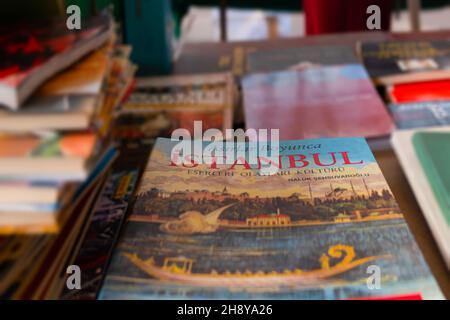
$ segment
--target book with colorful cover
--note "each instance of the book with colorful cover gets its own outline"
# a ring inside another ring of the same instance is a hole
[[[111,16],[105,13],[85,21],[81,31],[76,30],[72,31],[66,27],[66,18],[61,18],[37,25],[30,24],[8,25],[0,28],[0,103],[14,110],[18,109],[27,98],[45,81],[63,69],[69,66],[93,50],[100,47],[111,37],[112,27]]]
[[[450,101],[431,101],[429,102],[405,103],[394,104],[396,103],[389,104],[389,107],[395,122],[398,129],[408,129],[450,125]]]
[[[415,41],[409,40],[403,41],[394,41],[368,42],[360,44],[360,51],[364,64],[373,80],[378,84],[391,85],[402,83],[406,83],[447,79],[450,77],[450,40],[434,40],[430,41],[422,40]]]
[[[81,180],[85,179],[89,172],[89,167],[92,161],[98,155],[96,134],[92,132],[78,132],[76,133],[59,134],[53,133],[41,136],[28,134],[16,135],[0,135],[0,177],[4,180],[38,180],[53,181],[52,178],[62,177],[67,177],[67,180]]]
[[[158,139],[140,183],[132,212],[115,252],[100,295],[101,299],[334,299],[377,298],[413,295],[425,299],[441,299],[442,295],[411,234],[400,210],[365,140],[361,138],[336,138],[289,141],[281,141],[278,146],[263,144],[212,146],[206,141],[202,152],[244,150],[257,152],[258,159],[238,157],[226,164],[219,164],[217,159],[204,164],[194,161],[178,164],[173,153],[177,154],[180,142],[167,139]],[[262,150],[272,150],[275,161],[262,154]],[[258,168],[277,168],[278,172],[270,174]],[[373,270],[377,270],[378,285],[373,283]],[[186,158],[195,159],[187,152]]]
[[[388,89],[389,100],[394,103],[407,103],[418,102],[441,101],[450,101],[450,80],[440,80],[438,81],[432,81],[409,83],[399,84],[391,86]]]
[[[445,150],[449,150],[450,130],[447,126],[442,128],[430,128],[410,130],[400,130],[393,133],[392,140],[392,144],[407,177],[411,187],[432,232],[449,270],[450,268],[450,210],[449,204],[450,192],[449,181],[450,173]]]
[[[377,138],[388,136],[394,127],[393,122],[382,101],[372,84],[364,67],[358,64],[337,66],[327,66],[299,71],[289,71],[255,74],[245,77],[243,81],[243,98],[246,122],[246,127],[256,129],[280,129],[280,140],[338,137],[356,137]]]
[[[219,74],[191,75],[170,77],[142,78],[137,80],[134,91],[130,96],[127,102],[122,105],[118,112],[117,128],[115,130],[115,137],[123,137],[127,136],[153,138],[161,136],[170,136],[171,132],[178,128],[185,128],[193,134],[194,128],[194,121],[203,121],[202,131],[212,128],[224,130],[232,128],[233,118],[234,88],[232,75],[224,72]]]
[[[108,74],[111,66],[111,58],[113,50],[113,45],[110,43],[107,44],[83,58],[66,70],[60,73],[43,84],[36,92],[36,96],[75,95],[98,95],[101,91],[105,81],[105,78]]]

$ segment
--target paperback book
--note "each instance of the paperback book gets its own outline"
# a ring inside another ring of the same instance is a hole
[[[426,127],[445,126],[450,125],[450,100],[448,101],[436,101],[426,102],[390,104],[389,107],[395,121],[397,128],[402,129],[424,128]]]
[[[121,239],[116,249],[100,295],[100,299],[337,299],[378,298],[411,295],[425,299],[441,299],[442,295],[420,252],[397,204],[365,140],[361,138],[346,138],[281,141],[278,148],[267,144],[226,145],[226,151],[241,149],[248,151],[274,148],[280,152],[275,162],[261,156],[255,163],[244,157],[239,157],[233,162],[221,165],[215,161],[202,164],[196,161],[183,164],[175,161],[171,151],[176,150],[179,142],[161,138],[157,141],[137,192],[135,203]],[[375,269],[381,272],[378,284],[371,282],[370,274]],[[262,166],[278,168],[278,172],[270,175],[261,172]],[[204,151],[209,148],[205,142]]]
[[[280,140],[341,137],[356,137],[379,138],[388,136],[394,127],[393,122],[381,99],[372,84],[363,66],[356,64],[337,66],[328,66],[300,71],[287,71],[249,75],[243,79],[243,98],[246,122],[246,127],[256,129],[280,129]]]
[[[393,41],[373,42],[361,43],[360,49],[364,64],[373,80],[378,84],[387,85],[425,81],[449,79],[450,75],[450,40],[440,40],[428,41],[422,40],[420,41]]]
[[[65,68],[71,65],[90,52],[102,46],[112,36],[112,20],[109,14],[104,13],[85,22],[85,27],[80,31],[72,31],[67,28],[65,18],[53,20],[43,25],[24,24],[0,26],[0,103],[13,110],[17,110],[30,95],[44,82]]]
[[[394,103],[406,103],[419,102],[442,101],[450,101],[450,80],[440,80],[438,81],[432,81],[422,82],[408,83],[389,86],[388,90],[389,100]]]
[[[127,102],[122,105],[117,114],[115,138],[144,138],[169,137],[172,131],[179,128],[187,129],[193,134],[194,130],[193,125],[195,121],[203,121],[202,131],[212,128],[217,128],[224,130],[232,128],[233,119],[234,85],[231,74],[225,73],[214,74],[147,78],[138,79],[134,91],[130,96]]]
[[[97,138],[95,133],[87,132],[75,133],[59,134],[55,133],[40,135],[23,134],[17,135],[0,135],[0,179],[12,181],[34,180],[49,181],[79,181],[85,179],[89,173],[93,158],[96,154]]]
[[[450,269],[450,209],[449,205],[450,193],[450,185],[449,187],[450,175],[447,153],[449,147],[450,135],[450,130],[447,128],[427,128],[429,129],[411,130],[403,130],[394,132],[392,139],[393,146],[410,184],[437,243],[441,251],[448,268]]]

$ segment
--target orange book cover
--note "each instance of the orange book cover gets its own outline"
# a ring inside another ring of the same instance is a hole
[[[61,135],[52,135],[48,137],[43,137],[32,135],[0,135],[0,157],[4,158],[13,157],[74,157],[89,158],[92,154],[94,150],[96,141],[96,135],[93,133],[88,132],[84,133],[77,133]]]
[[[77,63],[64,72],[54,77],[43,85],[37,92],[37,94],[43,96],[54,95],[77,94],[98,94],[101,89],[104,79],[107,73],[110,59],[109,56],[111,49],[111,45],[105,45],[104,47],[94,52]]]

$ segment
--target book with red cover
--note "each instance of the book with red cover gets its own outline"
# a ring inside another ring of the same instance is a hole
[[[243,96],[247,128],[262,129],[280,129],[280,140],[334,137],[354,137],[379,138],[389,135],[393,128],[393,122],[371,82],[363,66],[358,64],[328,66],[309,69],[301,71],[287,71],[271,73],[249,75],[243,81]]]
[[[105,13],[82,23],[82,30],[68,30],[65,19],[58,19],[37,25],[30,23],[19,23],[0,27],[0,103],[14,110],[19,108],[22,103],[45,81],[63,69],[71,65],[93,50],[103,45],[111,37],[111,18],[109,14]]]
[[[434,81],[411,83],[394,85],[389,88],[388,92],[391,102],[396,103],[428,102],[431,101],[450,101],[450,80],[440,80],[438,81]]]

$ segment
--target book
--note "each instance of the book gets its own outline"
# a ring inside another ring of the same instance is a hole
[[[30,179],[34,180],[51,181],[81,181],[85,179],[89,173],[91,165],[97,152],[97,138],[94,132],[79,132],[63,134],[53,133],[43,136],[27,134],[15,135],[0,135],[0,179],[13,181]]]
[[[109,44],[92,53],[63,72],[44,83],[22,107],[19,112],[0,110],[0,131],[9,133],[28,132],[43,130],[62,130],[67,131],[86,130],[92,127],[93,114],[102,102],[102,90],[110,64],[111,46]]]
[[[100,289],[115,246],[120,234],[120,231],[124,223],[127,211],[132,204],[132,197],[136,188],[143,169],[147,162],[149,154],[151,150],[151,145],[144,145],[142,146],[126,146],[121,148],[120,151],[124,156],[117,159],[106,180],[105,185],[100,195],[100,199],[94,209],[84,238],[80,240],[79,250],[73,252],[70,264],[79,266],[83,270],[81,282],[84,284],[80,290],[71,290],[64,288],[59,298],[67,300],[95,300]]]
[[[450,189],[448,183],[450,173],[448,169],[446,150],[449,146],[450,129],[446,128],[428,128],[428,129],[395,131],[392,137],[393,146],[419,204],[431,230],[448,268],[450,269],[450,214],[449,203]]]
[[[35,239],[39,242],[42,238],[46,242],[37,248],[33,248],[22,254],[20,258],[27,259],[31,258],[32,263],[26,264],[27,268],[21,265],[14,267],[15,271],[15,276],[10,279],[8,283],[3,283],[3,288],[9,283],[7,291],[8,298],[15,299],[30,299],[33,295],[37,299],[38,294],[47,294],[50,286],[60,278],[54,276],[61,271],[61,268],[66,270],[67,266],[64,260],[71,252],[77,237],[82,237],[83,226],[88,219],[87,216],[91,210],[92,205],[96,202],[98,193],[102,186],[110,167],[117,155],[116,150],[111,149],[98,163],[89,176],[80,186],[76,191],[69,205],[60,212],[57,221],[57,229],[58,233],[50,236],[41,234],[45,231],[40,226],[24,226],[22,231],[26,238]],[[32,236],[33,227],[35,232],[39,236]],[[0,296],[2,293],[1,286],[0,286]]]
[[[327,46],[324,45],[320,46],[307,46],[287,48],[279,48],[268,50],[259,50],[247,54],[246,65],[248,73],[253,73],[279,71],[287,69],[300,69],[313,66],[351,64],[358,64],[360,62],[356,55],[354,47],[350,45],[341,45]]]
[[[142,78],[137,80],[134,91],[118,111],[115,132],[115,137],[127,136],[153,138],[160,136],[169,136],[173,130],[180,128],[188,129],[192,135],[194,131],[194,121],[202,121],[202,131],[212,128],[224,130],[232,128],[234,93],[234,86],[231,74],[225,73],[166,77]]]
[[[59,182],[42,183],[39,181],[31,181],[0,181],[0,194],[4,195],[0,199],[0,204],[9,203],[38,203],[55,204],[62,195],[61,192],[65,185]]]
[[[73,209],[73,203],[77,202],[81,195],[92,183],[99,175],[107,171],[117,154],[115,148],[108,148],[95,163],[89,171],[88,175],[83,182],[76,184],[73,183],[65,185],[60,197],[56,203],[49,203],[32,202],[0,203],[0,235],[28,234],[42,234],[57,233],[60,229],[61,223],[65,218]]]
[[[115,48],[112,44],[114,37],[110,38],[107,44],[91,53],[68,68],[50,79],[37,89],[35,95],[40,97],[74,95],[92,95],[97,96],[102,91],[105,80],[110,71],[111,65],[111,59]]]
[[[437,81],[433,81],[410,83],[400,84],[389,86],[388,91],[389,100],[394,103],[405,103],[439,101],[450,101],[450,80],[441,80]]]
[[[400,129],[408,129],[450,125],[450,100],[448,101],[435,101],[411,103],[393,103],[389,104],[389,108],[392,114],[397,127]]]
[[[175,163],[174,155],[180,147],[179,142],[161,138],[156,143],[138,189],[133,209],[115,252],[99,297],[105,299],[340,299],[369,298],[402,295],[416,295],[424,299],[441,299],[442,295],[420,252],[397,204],[364,138],[344,138],[280,141],[279,145],[261,142],[244,144],[230,143],[224,145],[205,142],[201,151],[226,150],[228,155],[240,150],[257,152],[257,159],[242,156],[221,165],[217,162],[199,163],[201,158],[187,153],[187,158],[199,160],[188,163]],[[372,267],[380,271],[378,290],[370,285],[369,272]],[[274,158],[268,159],[263,150],[271,150]],[[270,174],[261,168],[278,168]]]
[[[9,112],[4,110],[0,110],[0,131],[4,133],[12,133],[10,134],[45,130],[63,130],[67,131],[86,130],[91,126],[92,118],[98,103],[97,98],[93,96],[74,95],[66,96],[40,97],[33,98],[20,112]]]
[[[71,65],[90,52],[102,46],[112,36],[112,26],[111,17],[105,13],[87,21],[81,31],[70,31],[66,26],[66,19],[57,19],[46,24],[32,25],[10,25],[0,29],[0,54],[2,61],[0,68],[0,103],[13,110],[17,110],[32,93],[44,82],[65,68]]]
[[[105,137],[110,134],[115,112],[121,105],[129,89],[135,81],[134,76],[138,67],[130,62],[129,57],[132,49],[128,46],[116,46],[113,55],[111,66],[111,73],[106,85],[106,91],[103,103],[96,115],[96,127],[98,127],[100,136]]]
[[[353,46],[359,41],[365,40],[376,41],[388,40],[393,35],[383,32],[349,32],[341,34],[327,34],[315,36],[288,38],[271,39],[262,41],[248,41],[222,42],[210,43],[206,42],[200,43],[185,43],[182,47],[181,53],[174,62],[173,73],[178,75],[185,74],[213,73],[224,72],[231,72],[236,78],[245,75],[247,68],[247,54],[260,50],[269,50],[283,48],[315,46],[322,45],[346,45]]]
[[[450,40],[433,40],[429,41],[423,40],[407,40],[403,41],[363,42],[360,46],[360,51],[364,64],[373,80],[378,84],[386,85],[448,79],[450,76]]]
[[[84,238],[88,229],[90,220],[95,211],[94,209],[98,202],[104,200],[100,196],[101,192],[105,187],[105,181],[116,158],[117,154],[116,150],[112,150],[109,157],[103,159],[97,166],[91,175],[88,181],[84,182],[84,188],[79,191],[78,195],[87,197],[75,206],[71,206],[69,214],[65,216],[61,225],[61,230],[57,236],[47,249],[47,253],[42,256],[38,269],[38,272],[34,279],[35,283],[29,286],[34,290],[25,290],[24,299],[31,299],[26,295],[30,294],[33,299],[58,299],[66,281],[67,271],[67,266],[72,265],[72,257],[73,253],[78,251],[81,245],[80,239]],[[90,192],[86,192],[86,188],[95,188]],[[38,278],[42,276],[42,279]]]
[[[368,138],[379,138],[389,135],[394,126],[392,121],[383,103],[372,84],[363,66],[356,64],[337,66],[327,66],[299,71],[286,71],[248,75],[242,81],[246,128],[261,129],[280,129],[280,140],[334,137],[347,137],[362,136]]]
[[[33,262],[33,267],[28,270],[24,270],[22,274],[15,278],[16,282],[10,294],[13,299],[44,299],[40,295],[45,293],[49,288],[53,279],[58,278],[54,275],[58,273],[57,268],[67,268],[62,260],[71,252],[71,247],[82,226],[83,222],[95,201],[104,178],[104,172],[93,179],[79,195],[79,196],[61,219],[61,227],[58,233],[53,237],[49,239]]]

